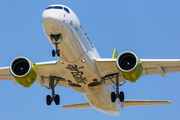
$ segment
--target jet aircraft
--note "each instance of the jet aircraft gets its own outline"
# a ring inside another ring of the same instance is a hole
[[[53,57],[58,56],[58,61],[53,61],[36,63],[32,63],[28,58],[24,57],[18,57],[12,60],[9,67],[0,67],[0,80],[12,80],[16,86],[17,83],[25,87],[30,87],[35,81],[39,83],[40,87],[44,86],[52,91],[52,95],[47,95],[46,100],[47,105],[51,105],[52,101],[54,101],[56,105],[60,105],[60,98],[58,94],[55,94],[55,87],[57,86],[70,87],[79,92],[83,94],[87,100],[87,103],[76,104],[70,105],[66,105],[62,106],[63,109],[82,108],[94,108],[103,113],[117,116],[121,114],[123,107],[134,106],[152,105],[171,104],[171,101],[162,101],[140,100],[126,100],[124,96],[124,92],[119,90],[119,87],[123,85],[126,81],[135,82],[141,77],[146,75],[159,74],[165,79],[165,73],[178,72],[180,71],[180,59],[141,59],[134,53],[130,51],[126,51],[118,55],[116,48],[113,53],[112,58],[101,58],[92,42],[85,31],[78,18],[72,10],[66,6],[57,4],[48,6],[43,12],[42,15],[42,23],[43,29],[48,39],[53,46],[52,55]]]

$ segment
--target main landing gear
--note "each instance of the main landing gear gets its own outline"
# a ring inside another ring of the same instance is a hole
[[[52,55],[54,58],[56,53],[59,58],[60,54],[60,50],[58,48],[58,44],[59,44],[61,43],[57,41],[60,39],[61,35],[62,34],[54,34],[56,35],[51,34],[50,37],[52,41],[54,38],[54,42],[53,45],[54,43],[56,47],[55,50],[52,50]]]
[[[120,91],[122,92],[119,92],[119,86],[122,86],[125,82],[123,84],[119,84],[119,80],[118,79],[119,73],[117,73],[116,76],[116,84],[111,78],[110,76],[109,79],[115,84],[116,88],[116,93],[114,92],[111,93],[111,101],[114,102],[115,102],[115,101],[118,97],[120,101],[123,102],[124,102],[124,92]]]
[[[61,78],[57,78],[53,76],[48,77],[50,78],[49,87],[45,86],[47,89],[51,89],[52,91],[52,97],[49,95],[47,95],[46,100],[47,105],[51,105],[52,101],[54,101],[56,105],[59,105],[60,103],[60,99],[59,95],[55,94],[54,88],[55,88]],[[54,80],[56,80],[56,82],[54,85]]]

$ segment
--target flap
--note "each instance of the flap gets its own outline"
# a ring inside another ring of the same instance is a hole
[[[164,73],[179,72],[180,70],[180,60],[178,59],[141,59],[141,64],[143,68],[143,74],[142,74],[143,76],[147,75],[156,74],[161,74],[162,77],[165,77]]]

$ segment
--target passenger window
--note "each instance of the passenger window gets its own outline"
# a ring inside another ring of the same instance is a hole
[[[64,9],[67,13],[71,13],[70,12],[65,6]]]
[[[63,9],[63,7],[61,6],[55,6],[52,8],[57,9]]]

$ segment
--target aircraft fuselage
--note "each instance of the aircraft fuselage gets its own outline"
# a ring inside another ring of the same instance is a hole
[[[116,90],[112,85],[106,86],[102,80],[94,62],[93,58],[100,58],[100,57],[95,47],[92,43],[90,39],[82,26],[79,21],[79,20],[72,10],[65,6],[61,5],[52,5],[47,8],[43,11],[42,18],[43,28],[49,40],[55,49],[56,47],[54,43],[55,41],[52,36],[58,36],[58,42],[61,42],[56,46],[60,51],[60,56],[58,57],[59,61],[59,66],[64,77],[71,87],[75,90],[85,95],[86,98],[91,105],[95,108],[102,112],[107,114],[118,115],[121,113],[122,109],[119,99],[117,99],[115,103],[111,102],[111,92]]]

